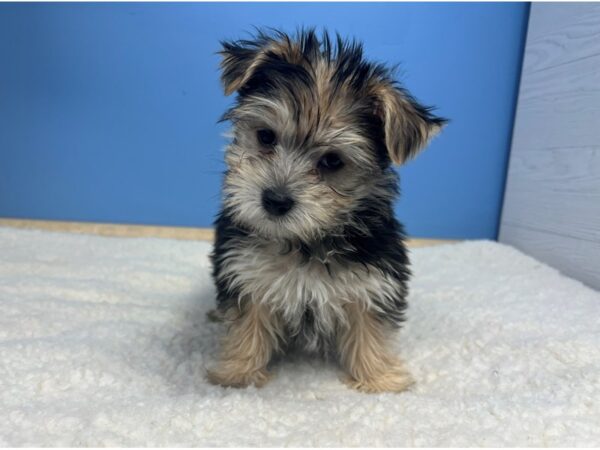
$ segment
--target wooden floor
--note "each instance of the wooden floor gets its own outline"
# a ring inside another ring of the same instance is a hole
[[[39,229],[53,231],[92,234],[107,236],[132,237],[150,237],[186,240],[199,240],[212,241],[215,232],[209,228],[175,227],[140,225],[97,223],[33,220],[0,218],[0,226],[30,229]],[[457,242],[452,240],[430,239],[415,238],[409,240],[408,245],[412,247],[422,247]]]

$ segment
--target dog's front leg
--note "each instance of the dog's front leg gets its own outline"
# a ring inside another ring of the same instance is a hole
[[[365,392],[399,392],[404,390],[413,383],[413,379],[404,367],[402,362],[389,350],[389,339],[391,332],[388,325],[374,315],[373,311],[368,311],[354,303],[346,305],[347,323],[343,325],[338,335],[338,350],[341,362],[348,374],[347,384],[353,388]]]
[[[266,306],[248,301],[244,304],[230,323],[227,332],[222,341],[219,360],[216,367],[207,371],[207,378],[211,383],[224,386],[243,387],[253,384],[258,387],[263,385],[270,379],[266,368],[273,354],[277,350],[281,334],[281,329],[275,316]]]

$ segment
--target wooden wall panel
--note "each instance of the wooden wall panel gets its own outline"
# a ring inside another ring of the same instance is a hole
[[[522,250],[595,288],[600,289],[600,4],[532,3],[529,25],[500,230],[499,240]]]

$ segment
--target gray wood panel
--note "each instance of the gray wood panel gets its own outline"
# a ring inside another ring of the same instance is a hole
[[[556,268],[566,275],[581,281],[591,287],[598,286],[598,255],[600,255],[600,242],[592,242],[551,233],[534,229],[529,229],[517,226],[504,225],[506,236],[505,243],[518,247],[523,244],[527,253],[544,262]]]
[[[595,288],[600,289],[600,4],[532,3],[531,10],[504,202],[499,239],[522,250]]]

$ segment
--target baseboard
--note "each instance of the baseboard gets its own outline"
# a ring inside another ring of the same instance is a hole
[[[214,230],[210,228],[176,227],[166,226],[120,224],[88,222],[58,221],[0,218],[0,226],[30,229],[38,229],[54,231],[124,237],[146,237],[165,238],[185,240],[199,240],[212,241],[214,236]],[[429,238],[416,238],[409,240],[408,245],[412,247],[422,247],[457,242],[452,240]]]

